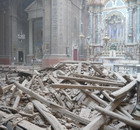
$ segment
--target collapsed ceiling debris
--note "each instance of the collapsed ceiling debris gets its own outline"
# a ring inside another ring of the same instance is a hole
[[[69,61],[65,62],[61,62],[52,67],[47,67],[43,69],[37,70],[32,71],[32,70],[19,69],[11,67],[0,66],[1,75],[0,73],[0,98],[1,96],[0,105],[0,129],[7,129],[9,130],[15,128],[19,130],[36,130],[34,129],[43,130],[81,130],[79,129],[88,130],[99,130],[97,129],[106,130],[129,130],[135,128],[140,128],[140,105],[139,107],[140,99],[140,91],[139,76],[133,76],[109,71],[101,65],[90,62],[74,62]]]

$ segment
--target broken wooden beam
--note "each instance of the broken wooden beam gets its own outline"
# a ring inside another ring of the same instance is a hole
[[[22,95],[22,91],[20,90],[19,89],[18,94],[15,100],[13,107],[15,109],[17,109],[19,103]],[[26,85],[28,81],[26,80],[24,80],[22,84],[24,87]]]
[[[89,76],[81,74],[74,73],[71,75],[82,78],[92,79],[99,80],[113,82],[117,82],[114,80],[105,78],[94,76]],[[118,81],[118,83],[119,83],[119,82]]]
[[[96,83],[110,85],[123,86],[125,85],[123,83],[111,82],[99,80],[88,79],[82,78],[73,77],[67,76],[58,76],[58,78],[61,78],[67,80],[74,80],[79,82],[83,82]]]
[[[74,89],[72,88],[79,89],[90,89],[103,90],[116,90],[120,89],[120,87],[116,87],[104,86],[99,86],[87,85],[83,85],[69,84],[52,84],[51,87],[56,88],[62,88],[60,89],[65,88]]]
[[[38,101],[36,100],[32,100],[32,102],[36,108],[42,115],[52,126],[54,130],[64,130],[62,126],[59,122],[55,117],[56,116],[53,116],[49,110],[42,104]]]
[[[103,77],[105,77],[105,75],[97,66],[93,64],[92,66],[96,72],[97,72]]]
[[[135,80],[134,80],[125,86],[116,91],[111,93],[110,96],[111,96],[117,99],[118,98],[124,95],[129,91],[136,85],[137,81]]]
[[[117,119],[127,124],[136,128],[140,128],[140,121],[138,121],[130,119],[127,118],[118,114],[116,114],[116,113],[109,110],[107,112],[104,108],[97,106],[96,105],[95,109],[100,112],[111,117],[112,118]]]
[[[120,73],[114,72],[115,76],[124,83],[125,83],[126,85],[127,81]]]
[[[10,89],[13,85],[14,84],[9,84],[11,85],[2,86],[3,92],[4,93]]]
[[[125,115],[127,115],[125,116],[131,118],[129,119],[134,119],[133,115],[132,117],[131,114],[127,111],[123,108],[124,107],[119,106],[120,111]]]
[[[107,103],[96,95],[87,90],[83,90],[81,91],[85,93],[85,94],[89,96],[100,104],[104,106],[107,106],[109,104]]]
[[[109,93],[104,90],[103,92],[102,90],[102,94],[111,102],[115,101],[114,100],[109,94]]]
[[[38,78],[39,85],[40,83],[41,89],[42,91],[46,91],[45,88],[45,87],[40,77],[36,77]]]
[[[98,130],[101,126],[105,124],[106,120],[105,116],[103,115],[99,115],[92,120],[94,121],[91,121],[88,125],[83,128],[83,130]],[[116,107],[117,109],[117,106],[121,103],[124,98],[125,97],[122,97],[120,98],[116,100],[115,100],[109,104],[106,108],[103,109],[106,111],[110,110],[113,111]]]

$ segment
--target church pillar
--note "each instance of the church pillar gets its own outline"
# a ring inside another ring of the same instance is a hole
[[[97,39],[96,43],[99,44],[101,43],[101,35],[100,28],[101,24],[100,26],[101,22],[101,13],[99,13],[101,12],[97,13]]]
[[[32,33],[33,29],[32,19],[30,19],[29,22],[29,55],[32,56],[33,56],[33,31]]]
[[[133,42],[133,8],[129,8],[128,11],[129,15],[129,19],[128,22],[129,20],[128,29],[128,42],[131,43]]]
[[[89,10],[90,16],[90,21],[89,25],[90,27],[89,26],[90,36],[90,43],[93,43],[93,7],[91,5]]]
[[[140,42],[140,5],[138,5],[137,10],[137,41]]]

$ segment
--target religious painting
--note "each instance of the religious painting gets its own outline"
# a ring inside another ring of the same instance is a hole
[[[114,14],[110,16],[107,18],[107,24],[106,22],[107,26],[108,33],[110,40],[110,41],[115,42],[125,41],[124,40],[124,18],[118,15]]]

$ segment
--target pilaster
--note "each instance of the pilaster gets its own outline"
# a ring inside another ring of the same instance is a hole
[[[101,35],[100,28],[101,24],[100,26],[101,22],[101,13],[99,11],[97,14],[97,39],[96,43],[99,44],[101,43]]]
[[[140,42],[140,3],[137,8],[137,41]]]
[[[52,17],[51,12],[51,8],[52,4],[51,6],[51,0],[46,0],[48,1],[44,0],[43,1],[43,54],[46,55],[51,53],[51,19]]]
[[[33,56],[33,31],[32,33],[33,29],[32,19],[30,19],[29,22],[29,55],[32,56]]]
[[[90,36],[90,42],[93,43],[93,8],[94,7],[90,6],[89,11],[90,16],[89,21],[89,25],[90,27],[89,26]]]
[[[129,19],[128,23],[129,21],[128,28],[128,42],[131,43],[133,42],[133,9],[134,8],[130,7],[128,9]]]

